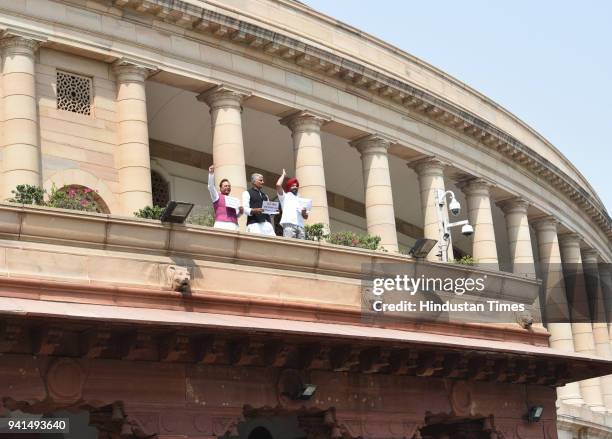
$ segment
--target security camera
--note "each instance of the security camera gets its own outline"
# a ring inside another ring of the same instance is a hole
[[[453,197],[449,204],[449,208],[452,214],[455,216],[459,215],[461,208],[460,203]]]
[[[464,226],[463,224],[461,231],[462,235],[467,236],[471,236],[474,232],[474,231],[473,227],[469,224],[465,224]]]

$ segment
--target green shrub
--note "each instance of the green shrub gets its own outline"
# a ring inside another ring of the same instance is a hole
[[[321,242],[320,241],[327,238],[329,236],[325,232],[325,225],[322,223],[317,223],[310,225],[305,225],[305,233],[307,241],[308,240]]]
[[[201,206],[195,206],[192,210],[185,223],[191,224],[212,227],[215,221],[214,214],[212,206],[203,207]]]
[[[349,231],[344,231],[340,232],[335,232],[329,235],[328,242],[334,244],[367,249],[371,250],[375,250],[379,249],[381,239],[380,237],[367,234],[359,234]]]
[[[50,207],[101,213],[102,209],[96,201],[95,196],[96,192],[92,189],[81,187],[67,187],[58,190],[55,186],[53,186],[46,205]]]
[[[159,220],[164,209],[163,207],[157,206],[147,206],[133,213],[136,217],[148,219]]]
[[[45,190],[37,186],[26,184],[22,185],[17,185],[16,189],[10,192],[16,196],[8,200],[11,202],[26,204],[44,205],[44,198]]]
[[[475,265],[477,261],[473,259],[474,258],[470,255],[467,255],[460,258],[455,259],[454,262],[458,264],[471,266]]]

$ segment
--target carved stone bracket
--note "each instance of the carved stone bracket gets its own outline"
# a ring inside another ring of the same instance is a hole
[[[8,352],[15,348],[20,342],[23,336],[23,326],[9,322],[0,322],[0,352]]]
[[[40,355],[51,355],[56,353],[61,344],[64,333],[62,329],[54,327],[45,327],[35,331],[34,338],[34,352]]]

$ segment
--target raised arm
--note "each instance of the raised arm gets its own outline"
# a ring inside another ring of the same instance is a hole
[[[286,176],[286,171],[284,168],[281,175],[279,178],[276,183],[276,190],[279,197],[284,195],[284,191],[282,185],[284,180]]]
[[[219,199],[219,195],[217,191],[215,186],[214,169],[214,165],[209,166],[208,183],[208,189],[213,203],[217,201]]]

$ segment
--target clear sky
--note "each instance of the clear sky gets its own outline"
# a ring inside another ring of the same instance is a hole
[[[306,4],[323,13],[384,40],[446,72],[492,99],[532,127],[560,150],[588,180],[612,215],[612,1],[522,0],[503,1],[471,0],[408,1],[396,0],[301,0]]]

